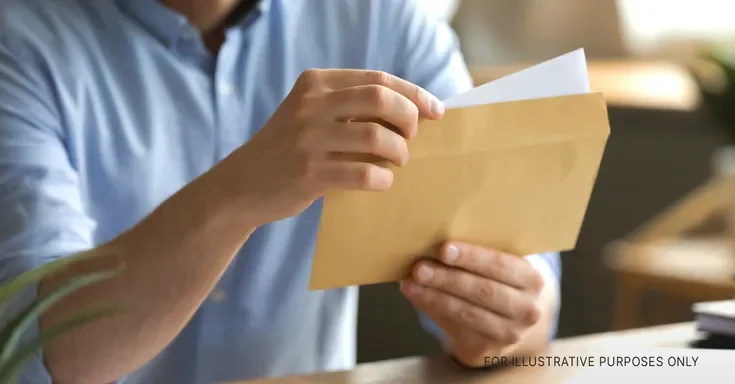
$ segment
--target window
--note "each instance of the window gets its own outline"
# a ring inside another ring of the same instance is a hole
[[[424,7],[431,17],[450,22],[458,8],[459,4],[458,0],[421,0],[420,3]]]
[[[639,52],[655,49],[661,43],[672,41],[701,41],[732,40],[735,36],[735,1],[729,0],[618,0],[618,7],[623,30],[630,49]]]

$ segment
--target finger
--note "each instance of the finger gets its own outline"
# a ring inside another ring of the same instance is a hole
[[[457,320],[449,317],[447,312],[441,310],[442,308],[432,306],[428,306],[420,300],[421,296],[419,296],[425,292],[425,287],[410,280],[402,280],[399,286],[401,291],[411,304],[431,319],[445,332],[455,336],[463,332],[473,332],[467,328],[463,328],[455,321]]]
[[[466,346],[469,345],[475,345],[478,349],[482,349],[486,348],[487,342],[491,340],[485,336],[478,333],[468,327],[464,327],[437,310],[438,308],[429,307],[425,308],[417,308],[418,309],[436,323],[445,333],[448,337],[442,340],[448,342],[447,346],[451,348],[457,341]],[[406,298],[411,302],[410,284],[411,280],[404,280],[400,282],[400,289]],[[420,303],[411,303],[415,305]]]
[[[349,88],[336,91],[327,96],[327,105],[332,105],[333,118],[339,121],[360,120],[365,121],[382,121],[396,128],[398,133],[409,139],[415,137],[418,130],[419,110],[409,99],[389,88],[377,85],[367,85]]]
[[[545,282],[542,275],[533,265],[524,258],[485,248],[464,243],[449,243],[442,248],[440,257],[441,261],[447,265],[460,268],[523,290],[534,291],[540,291]]]
[[[513,344],[519,341],[521,336],[521,330],[511,321],[485,309],[436,289],[428,287],[423,287],[414,283],[409,283],[403,292],[410,302],[421,311],[433,313],[440,313],[450,319],[461,328],[468,328],[487,338],[508,344]]]
[[[425,289],[421,286],[416,284],[409,280],[402,280],[399,285],[400,290],[409,301],[413,305],[437,324],[442,330],[448,334],[455,336],[466,330],[461,328],[454,320],[450,318],[444,313],[437,311],[437,308],[431,307],[421,307],[423,304],[415,298],[416,292],[411,291],[414,289],[421,289],[421,293]]]
[[[399,166],[404,166],[408,161],[409,154],[406,140],[398,134],[379,124],[368,122],[352,122],[348,123],[336,122],[331,125],[326,126],[322,129],[317,130],[316,134],[309,137],[307,145],[327,152],[348,153],[371,154],[390,161]]]
[[[320,185],[325,188],[376,191],[383,191],[389,189],[393,181],[393,173],[388,169],[374,164],[368,163],[345,161],[325,161],[320,163],[315,172],[315,177]]]
[[[418,107],[420,115],[432,119],[440,118],[444,112],[444,108],[443,103],[430,93],[417,85],[393,75],[383,71],[367,70],[339,69],[328,69],[324,70],[312,70],[311,75],[317,78],[317,81],[334,90],[371,85],[386,87],[402,95]]]
[[[415,266],[412,275],[413,280],[420,285],[436,289],[465,300],[512,320],[527,325],[535,324],[541,316],[541,310],[533,296],[508,285],[456,268],[446,267],[434,262],[422,261]]]

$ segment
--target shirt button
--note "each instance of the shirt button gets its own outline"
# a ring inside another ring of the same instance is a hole
[[[226,83],[222,83],[221,85],[220,83],[220,93],[225,96],[230,96],[232,93],[232,87],[230,84]]]
[[[220,289],[214,289],[210,294],[210,299],[211,301],[216,303],[220,303],[224,301],[226,297],[224,290]]]
[[[188,28],[184,33],[184,38],[187,40],[194,40],[197,38],[198,34],[198,32],[192,28]]]

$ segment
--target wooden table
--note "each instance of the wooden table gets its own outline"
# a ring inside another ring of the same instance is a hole
[[[247,381],[238,384],[425,384],[533,384],[538,383],[551,384],[560,383],[582,369],[578,367],[560,368],[519,367],[503,369],[492,372],[482,372],[466,370],[459,367],[444,356],[416,357],[364,364],[351,371],[327,373],[278,379]],[[689,342],[699,337],[692,322],[627,331],[606,333],[558,340],[552,343],[548,354],[559,356],[583,356],[607,349],[620,347],[629,348],[666,347],[680,348],[687,347]]]
[[[735,294],[735,280],[732,275],[735,271],[735,260],[725,239],[719,238],[700,238],[688,239],[684,238],[658,241],[640,244],[621,241],[610,247],[608,263],[617,273],[617,290],[613,323],[613,329],[618,330],[640,327],[644,293],[648,291],[654,291],[693,302],[698,301],[720,300],[732,298]]]
[[[683,66],[675,63],[660,61],[626,60],[588,60],[588,72],[590,84],[590,90],[594,92],[603,91],[610,106],[667,110],[690,111],[696,109],[700,102],[699,91],[693,78]],[[500,67],[479,67],[471,68],[471,72],[476,84],[480,85],[533,65],[529,64]]]

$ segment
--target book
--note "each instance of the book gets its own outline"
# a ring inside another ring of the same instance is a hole
[[[713,335],[729,336],[735,338],[735,299],[731,300],[727,300],[704,302],[697,303],[693,305],[692,309],[695,315],[697,330],[701,332]]]

